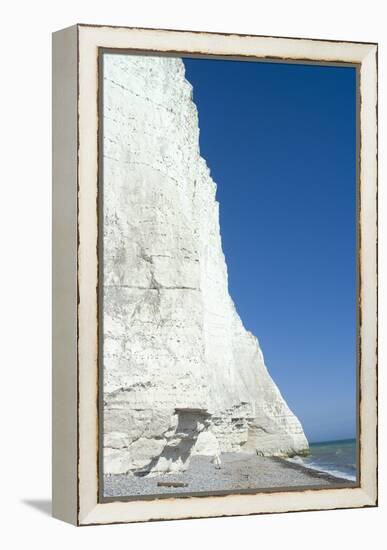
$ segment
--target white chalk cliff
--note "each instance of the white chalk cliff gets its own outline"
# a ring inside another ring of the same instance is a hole
[[[104,171],[103,228],[103,322],[104,472],[140,475],[182,470],[188,466],[190,457],[195,453],[206,454],[218,461],[221,452],[249,451],[264,455],[280,455],[304,451],[308,445],[300,423],[288,407],[267,371],[257,338],[244,328],[228,291],[227,268],[222,248],[219,221],[219,206],[215,198],[216,187],[205,161],[200,155],[198,113],[192,98],[192,85],[186,80],[183,61],[175,58],[122,55],[105,55],[103,93]]]

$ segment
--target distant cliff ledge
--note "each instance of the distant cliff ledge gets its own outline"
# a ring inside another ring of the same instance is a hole
[[[218,463],[222,452],[249,451],[264,455],[283,455],[306,451],[308,444],[299,421],[290,410],[267,371],[257,338],[244,328],[228,291],[227,269],[221,243],[218,204],[215,199],[216,186],[199,151],[199,127],[197,110],[192,100],[192,85],[185,79],[183,60],[172,58],[120,55],[104,55],[104,219],[103,333],[104,337],[104,473],[130,473],[142,475],[186,469],[192,454],[210,455]]]

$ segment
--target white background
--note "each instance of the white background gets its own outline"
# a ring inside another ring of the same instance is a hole
[[[383,100],[386,94],[386,21],[382,0],[263,1],[228,3],[224,0],[168,1],[68,0],[47,2],[15,0],[1,7],[0,108],[1,161],[0,240],[1,343],[0,444],[0,538],[6,541],[2,548],[78,548],[87,546],[114,550],[117,546],[146,549],[262,547],[291,550],[386,548],[386,432],[383,421],[380,430],[380,507],[376,509],[302,513],[248,517],[75,528],[53,519],[49,515],[50,483],[50,290],[50,50],[51,32],[78,22],[168,28],[379,42],[380,144],[379,184],[380,214],[380,418],[386,417],[384,368],[386,356],[385,320],[386,210],[385,174],[385,109]]]

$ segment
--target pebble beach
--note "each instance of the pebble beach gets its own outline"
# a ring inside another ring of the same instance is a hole
[[[234,492],[243,492],[286,489],[355,486],[354,482],[294,463],[282,458],[258,456],[254,454],[240,453],[223,453],[221,457],[221,462],[220,466],[215,465],[208,456],[195,456],[191,458],[189,467],[184,473],[139,477],[129,474],[108,474],[104,476],[104,498],[145,498],[169,495],[174,496],[180,495]]]

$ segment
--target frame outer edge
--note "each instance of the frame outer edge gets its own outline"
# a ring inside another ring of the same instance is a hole
[[[77,514],[78,485],[77,480],[77,424],[78,420],[77,407],[77,259],[77,142],[78,135],[77,112],[77,82],[78,78],[77,61],[77,27],[73,26],[52,34],[52,107],[53,111],[52,124],[52,515],[56,518],[76,525],[78,521]]]
[[[372,45],[361,66],[360,90],[361,98],[361,107],[360,194],[360,274],[361,278],[360,301],[361,316],[360,321],[361,360],[360,381],[360,442],[361,488],[367,493],[373,504],[377,506],[378,492],[378,436],[377,402],[378,388],[378,325],[377,310],[378,288],[378,241],[377,198],[378,191],[377,172],[377,127],[378,123],[377,116],[377,58],[378,52],[377,45]]]

